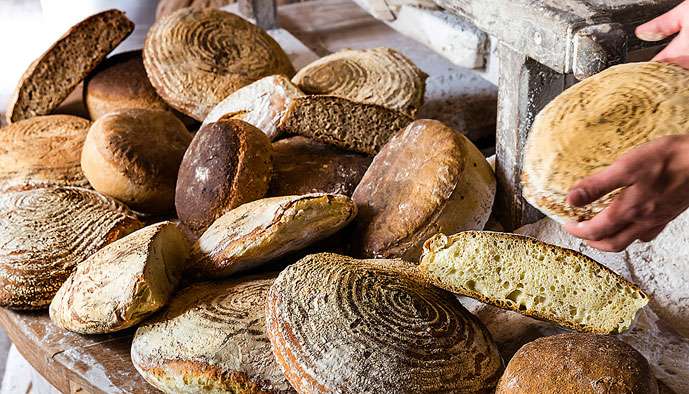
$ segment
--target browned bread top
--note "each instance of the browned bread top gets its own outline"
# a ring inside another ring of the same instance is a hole
[[[236,0],[159,0],[156,12],[156,19],[164,17],[180,9],[189,7],[194,9],[213,8],[218,8],[236,2]]]
[[[93,69],[122,41],[133,31],[134,25],[121,11],[112,9],[90,16],[71,28],[43,54],[32,63],[22,76],[14,93],[9,102],[6,116],[9,123],[39,115],[46,115],[56,108]]]

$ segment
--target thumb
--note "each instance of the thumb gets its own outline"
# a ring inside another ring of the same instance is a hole
[[[566,199],[567,203],[574,206],[583,206],[593,202],[616,189],[630,185],[633,181],[626,162],[618,160],[608,167],[576,183],[569,192]]]
[[[682,28],[682,18],[684,15],[689,13],[689,3],[684,2],[666,13],[648,22],[637,27],[635,33],[638,38],[645,41],[659,41],[676,33]]]

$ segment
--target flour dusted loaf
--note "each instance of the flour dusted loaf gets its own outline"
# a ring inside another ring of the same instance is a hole
[[[272,144],[273,152],[273,174],[270,184],[268,195],[272,196],[291,195],[299,195],[311,193],[331,193],[351,196],[370,164],[371,158],[364,155],[346,151],[299,136],[289,138],[277,141]]]
[[[663,136],[689,133],[689,91],[683,88],[689,83],[689,71],[679,66],[664,63],[651,62],[617,65],[586,79],[566,90],[551,102],[537,115],[527,141],[522,182],[525,198],[533,205],[552,218],[561,222],[572,220],[587,220],[606,207],[618,191],[612,193],[584,207],[573,207],[566,203],[566,196],[576,182],[607,167],[626,152],[644,143]]]
[[[133,31],[134,25],[121,11],[112,9],[90,16],[71,28],[43,54],[32,62],[21,78],[16,89],[9,100],[6,116],[8,123],[40,115],[46,115],[52,112],[97,65],[122,41]]]
[[[611,336],[591,334],[567,333],[538,339],[523,346],[510,361],[497,387],[496,394],[558,393],[567,394],[658,394],[658,387],[650,367],[645,358],[631,346]]]
[[[167,393],[225,392],[238,393],[293,393],[294,391],[286,380],[273,356],[265,331],[265,311],[267,292],[274,280],[272,274],[242,278],[230,281],[198,283],[180,291],[161,313],[138,328],[133,341],[131,350],[132,362],[141,375],[155,387]]]
[[[196,272],[208,277],[219,277],[250,269],[332,235],[350,222],[356,214],[356,208],[353,202],[346,196],[330,194],[310,194],[301,196],[290,196],[266,198],[245,204],[223,215],[208,228],[195,244],[192,253]]]
[[[16,309],[38,309],[47,307],[57,291],[78,264],[106,245],[138,229],[142,225],[132,212],[119,202],[87,189],[68,187],[34,189],[0,194],[0,306]]]
[[[281,135],[277,130],[277,126],[283,117],[293,98],[305,96],[303,92],[293,85],[287,77],[280,75],[273,75],[261,79],[237,90],[215,106],[210,112],[204,121],[203,126],[221,119],[231,118],[242,120],[262,130],[272,141]]]
[[[339,96],[358,102],[376,104],[414,116],[423,103],[427,75],[410,60],[398,51],[390,48],[373,48],[356,50],[346,49],[324,57],[304,67],[292,79],[306,94],[319,94]]]
[[[420,268],[432,283],[448,290],[474,298],[493,305],[559,324],[578,331],[598,333],[620,333],[629,329],[639,309],[648,304],[648,296],[635,285],[588,257],[575,251],[544,243],[529,237],[507,233],[468,231],[447,237],[441,233],[425,242]]]
[[[192,138],[182,122],[169,112],[160,110],[140,109],[133,108],[115,111],[100,118],[91,126],[84,145],[81,158],[81,166],[90,184],[98,191],[124,202],[133,209],[141,212],[158,214],[171,212],[174,207],[174,195],[178,169],[186,149]]]
[[[39,116],[16,122],[3,128],[0,134],[0,191],[21,190],[46,186],[88,186],[88,182],[83,174],[80,164],[81,150],[91,122],[79,117],[66,115],[49,115]]]
[[[269,291],[266,312],[266,327],[273,351],[288,380],[298,392],[307,393],[349,392],[380,393],[488,393],[494,387],[500,375],[502,364],[496,346],[481,322],[464,309],[454,296],[421,280],[415,267],[400,260],[359,260],[335,254],[325,253],[307,256],[281,273]]]
[[[437,121],[431,120],[417,120],[395,135],[376,156],[353,194],[353,198],[359,210],[353,235],[353,245],[357,254],[366,257],[401,257],[415,261],[420,256],[424,240],[439,232],[451,233],[466,230],[481,230],[489,218],[495,194],[495,179],[492,169],[478,149],[461,134]]]
[[[149,31],[144,46],[143,54],[145,67],[150,80],[158,93],[166,102],[179,111],[201,122],[214,106],[238,89],[263,77],[275,74],[293,76],[294,70],[285,52],[265,31],[236,15],[221,10],[184,8],[156,21]]]
[[[270,141],[262,132],[253,126],[240,120],[228,119],[204,125],[194,137],[182,160],[176,186],[175,205],[178,216],[188,227],[198,234],[202,233],[213,221],[229,211],[245,203],[264,197],[269,185],[272,170]]]
[[[371,155],[375,155],[381,148],[395,133],[412,122],[412,118],[404,113],[374,104],[365,104],[334,96],[321,96],[314,95],[294,98],[282,118],[277,128],[278,133],[285,133],[301,135],[321,142],[337,146],[341,148]]]
[[[50,316],[53,323],[68,330],[84,334],[103,334],[122,330],[138,324],[145,318],[165,305],[179,281],[189,254],[189,245],[185,237],[173,222],[160,222],[137,231],[106,246],[78,264],[75,270],[58,291],[50,305]]]

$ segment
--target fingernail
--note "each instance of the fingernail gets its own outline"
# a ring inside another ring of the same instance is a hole
[[[663,40],[665,37],[665,35],[655,32],[650,31],[652,32],[636,31],[636,35],[640,40],[652,42]]]
[[[582,204],[586,201],[587,201],[588,196],[585,190],[581,189],[575,189],[571,192],[571,196],[572,198],[570,200],[571,204],[577,206]]]

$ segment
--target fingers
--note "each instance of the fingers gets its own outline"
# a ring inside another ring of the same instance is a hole
[[[641,223],[635,223],[611,237],[598,241],[586,241],[587,244],[592,247],[603,251],[612,252],[619,252],[623,250],[637,239],[647,232],[647,226]]]
[[[661,225],[648,230],[643,234],[639,236],[639,240],[643,242],[650,242],[654,240],[664,229],[667,225]]]
[[[665,61],[675,63],[680,65],[686,67],[689,62],[687,58],[689,54],[689,30],[686,30],[682,32],[676,37],[660,52],[651,60],[656,61]]]
[[[638,38],[645,41],[659,41],[676,33],[681,30],[683,14],[687,12],[688,7],[683,4],[678,6],[666,13],[648,22],[637,27],[635,33]]]
[[[574,206],[583,206],[595,201],[612,191],[619,188],[630,185],[633,181],[632,172],[628,170],[629,161],[622,158],[608,167],[576,183],[572,188],[566,198],[567,203]]]

